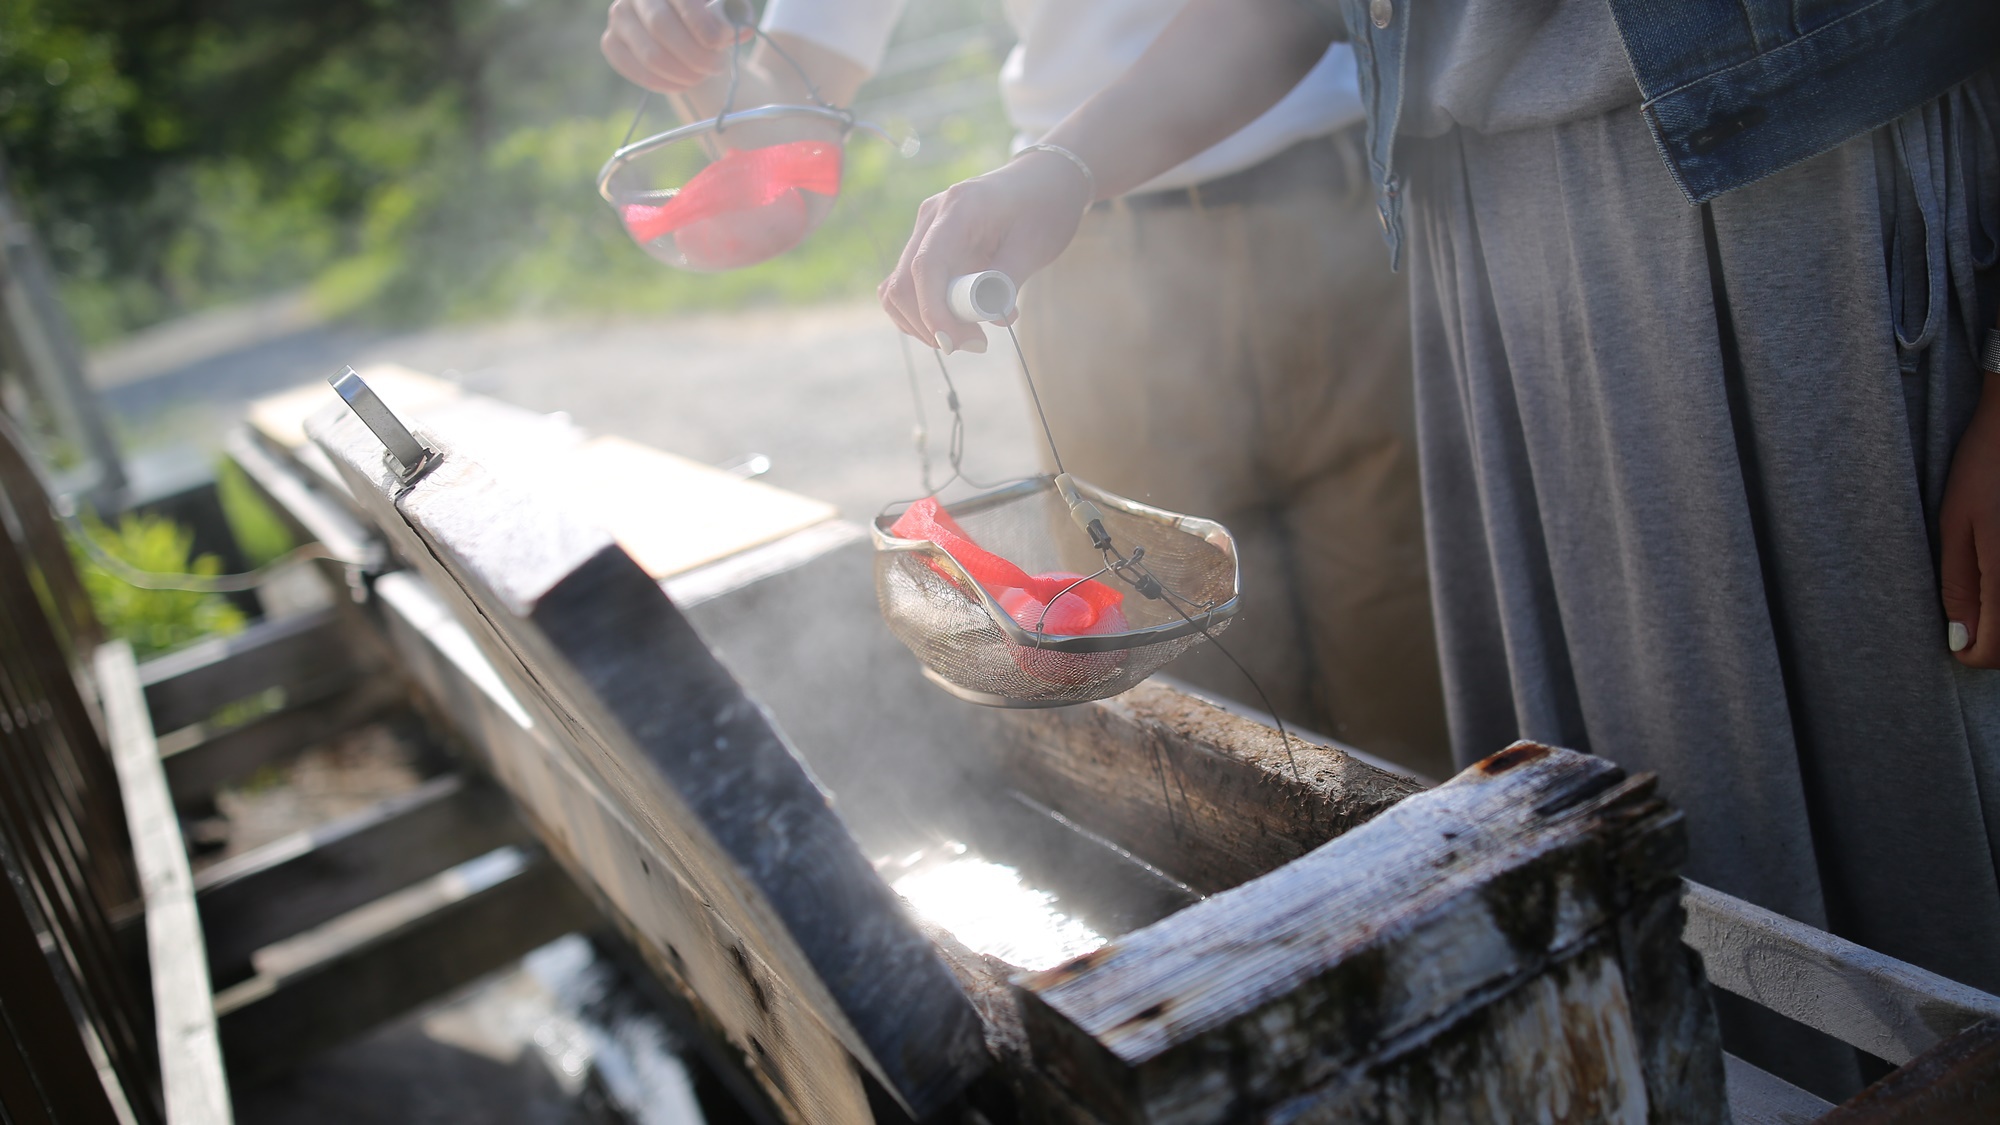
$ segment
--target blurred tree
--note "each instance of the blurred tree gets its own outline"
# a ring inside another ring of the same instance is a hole
[[[737,274],[703,277],[666,271],[630,246],[591,186],[595,171],[628,125],[637,94],[603,64],[596,47],[606,0],[0,0],[0,139],[20,194],[64,280],[63,295],[83,337],[95,342],[185,311],[311,282],[329,312],[361,311],[405,321],[503,311],[642,309],[866,292],[881,272],[874,246],[898,241],[922,197],[999,159],[1006,134],[996,103],[932,129],[915,165],[857,145],[848,171],[849,227],[823,230],[787,258]],[[996,22],[998,0],[933,0],[914,7],[903,28],[916,37]],[[999,60],[993,43],[984,41],[898,80],[907,85],[990,77]]]
[[[374,191],[450,147],[483,144],[491,130],[483,73],[496,38],[515,30],[530,6],[495,0],[10,0],[0,6],[0,135],[21,192],[65,275],[127,280],[113,319],[141,322],[203,301],[202,282],[225,278],[246,292],[269,282],[297,281],[343,250],[339,233],[361,217]],[[220,198],[241,209],[278,204],[261,231],[241,231],[202,203]],[[260,254],[269,262],[230,261],[231,242],[248,236],[261,243],[296,243],[293,254]],[[543,4],[533,8],[579,14],[580,4]],[[355,125],[388,122],[393,137]],[[103,310],[83,310],[88,329],[103,317]]]

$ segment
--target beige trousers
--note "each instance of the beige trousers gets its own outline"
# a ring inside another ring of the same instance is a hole
[[[1243,568],[1241,608],[1221,642],[1256,675],[1280,715],[1436,778],[1451,774],[1428,592],[1417,473],[1406,285],[1389,271],[1375,213],[1358,176],[1328,176],[1254,202],[1133,207],[1122,201],[1092,209],[1065,255],[1022,289],[1019,332],[1068,470],[1085,480],[1137,500],[1219,520],[1237,537]],[[1165,670],[1198,686],[1255,705],[1258,695],[1221,654],[1202,644]]]

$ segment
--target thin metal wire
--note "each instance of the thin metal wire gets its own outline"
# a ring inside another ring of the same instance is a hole
[[[993,490],[1033,478],[1025,476],[994,482],[980,481],[963,470],[965,419],[955,385],[939,351],[932,349],[947,390],[946,405],[953,418],[947,448],[947,462],[953,470],[949,476],[933,485],[931,481],[928,448],[928,428],[924,421],[925,413],[913,366],[909,371],[913,393],[913,408],[917,416],[916,435],[920,465],[921,483],[925,490],[920,496],[889,500],[879,509],[878,516],[887,515],[891,509],[935,497],[955,483],[962,482],[981,491]],[[907,341],[907,337],[899,331],[898,336]]]
[[[1049,422],[1038,393],[1022,348],[1012,324],[1004,325],[1015,351],[1023,378],[1028,388],[1058,473],[1063,475],[1066,471]]]
[[[935,495],[938,489],[932,484],[928,432],[924,414],[921,388],[907,334],[898,331],[896,335],[904,365],[914,413],[917,420],[913,428],[913,442],[919,464],[920,482],[927,495]]]
[[[1204,637],[1234,666],[1256,693],[1280,734],[1287,759],[1296,781],[1303,781],[1292,747],[1292,735],[1262,685],[1205,624],[1198,625],[1176,602],[1182,602],[1205,611],[1213,605],[1197,603],[1179,594],[1155,575],[1143,562],[1143,548],[1136,549],[1133,556],[1128,560],[1114,548],[1106,547],[1103,553],[1109,558],[1115,557],[1117,561],[1107,563],[1107,569],[1144,596],[1154,600],[1161,600],[1188,624],[1196,626]],[[1137,570],[1144,578],[1134,581],[1127,570]]]
[[[741,70],[741,62],[744,40],[739,36],[731,46],[729,77],[722,107],[715,116],[715,132],[719,135],[725,131],[727,116],[733,111]]]
[[[1105,574],[1111,569],[1109,564],[1090,574],[1079,578],[1061,590],[1045,604],[1037,622],[1036,634],[1046,634],[1046,618],[1059,600],[1080,586]]]
[[[304,544],[277,559],[246,572],[216,575],[175,574],[143,570],[113,555],[97,542],[73,507],[73,502],[61,494],[38,461],[31,457],[24,457],[23,462],[44,496],[49,498],[49,508],[76,542],[105,570],[126,583],[141,589],[201,593],[239,593],[254,590],[290,564],[316,558],[339,559],[318,542]]]
[[[622,149],[630,143],[645,112],[652,96],[652,91],[648,89],[642,89],[642,93],[631,121],[625,134],[618,147]]]
[[[946,404],[952,418],[946,453],[952,474],[940,483],[932,484],[927,417],[921,390],[921,383],[910,348],[910,337],[899,330],[896,334],[912,398],[913,413],[916,419],[913,437],[920,468],[920,483],[925,491],[919,497],[888,501],[878,514],[885,514],[891,508],[936,496],[953,483],[960,481],[982,490],[994,489],[1013,482],[986,483],[973,478],[963,470],[965,421],[956,387],[940,350],[931,349],[946,389]],[[879,267],[886,275],[891,267],[887,253],[874,228],[861,220],[858,224],[876,257]]]
[[[1143,548],[1137,549],[1129,559],[1110,544],[1108,536],[1102,549],[1107,565],[1099,574],[1108,570],[1150,600],[1161,600],[1189,625],[1195,625],[1194,620],[1175,602],[1184,602],[1201,610],[1212,608],[1185,598],[1159,579],[1143,562]],[[1197,627],[1205,638],[1234,666],[1249,684],[1277,726],[1295,780],[1302,780],[1292,747],[1292,736],[1261,684],[1237,658],[1223,645],[1205,623]],[[1065,472],[1053,432],[1041,402],[1025,355],[1012,324],[1004,325],[1015,351],[1024,381],[1028,388],[1058,472]],[[1127,570],[1136,570],[1143,578],[1134,580]],[[1044,622],[1049,607],[1044,607]]]
[[[277,572],[297,562],[314,559],[339,559],[318,543],[305,544],[268,563],[249,571],[218,575],[175,574],[142,570],[113,555],[94,539],[79,520],[65,515],[63,522],[83,548],[100,567],[128,585],[147,590],[199,593],[241,593],[256,589],[275,576]]]
[[[757,40],[770,47],[773,52],[791,67],[805,87],[808,97],[816,104],[824,108],[833,109],[845,114],[852,112],[849,107],[834,106],[821,95],[817,87],[804,67],[800,64],[773,39],[760,28],[753,28],[753,33]]]

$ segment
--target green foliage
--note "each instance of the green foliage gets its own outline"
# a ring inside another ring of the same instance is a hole
[[[111,635],[128,640],[141,660],[206,637],[240,632],[246,622],[243,613],[220,595],[143,589],[128,584],[98,564],[82,544],[73,542],[70,547],[98,618]],[[190,559],[193,534],[168,518],[126,514],[115,530],[88,516],[84,530],[103,551],[133,567],[155,573],[212,575],[220,572],[220,562],[213,554]]]
[[[405,171],[351,145],[351,122],[394,119],[413,105],[455,97],[476,86],[476,61],[460,9],[504,9],[504,0],[52,0],[9,0],[0,6],[0,137],[16,192],[25,200],[67,282],[66,295],[87,338],[97,339],[180,311],[298,283],[344,252],[345,228],[377,185]]]
[[[234,539],[251,567],[260,567],[282,557],[297,546],[294,536],[242,470],[232,461],[224,459],[217,464],[216,484],[220,506]]]
[[[679,274],[634,248],[594,189],[595,173],[627,127],[635,94],[599,57],[604,0],[5,0],[0,3],[0,142],[14,187],[43,232],[64,282],[64,297],[86,340],[96,342],[186,311],[308,283],[329,312],[406,322],[518,312],[618,311],[710,307],[868,293],[902,238],[922,197],[999,160],[1006,133],[995,101],[927,136],[923,158],[906,162],[877,141],[855,141],[840,211],[805,245],[769,265],[721,276]],[[913,8],[905,23],[918,36],[991,18],[995,0],[936,0]],[[975,77],[989,84],[994,59],[981,53],[887,83]]]
[[[719,274],[697,274],[665,267],[630,242],[613,212],[594,191],[596,169],[619,140],[627,120],[570,120],[516,130],[485,153],[467,155],[475,168],[443,167],[412,177],[379,198],[363,226],[360,252],[322,275],[314,291],[324,308],[413,322],[512,313],[664,311],[814,300],[870,293],[903,241],[921,199],[989,166],[1001,156],[998,144],[978,145],[974,127],[956,123],[933,147],[956,154],[947,160],[911,161],[880,141],[860,136],[850,143],[841,199],[833,215],[800,248],[760,266]]]

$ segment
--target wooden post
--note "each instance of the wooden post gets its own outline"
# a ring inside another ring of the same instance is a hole
[[[1108,1122],[1340,1121],[1529,1120],[1713,1122],[1726,1116],[1721,1052],[1696,959],[1681,948],[1678,868],[1685,848],[1681,817],[1654,795],[1651,776],[1632,778],[1602,759],[1523,742],[1266,876],[1213,897],[1080,959],[1018,982],[1034,1062],[1089,1111]]]
[[[101,403],[87,381],[82,352],[54,288],[54,282],[33,231],[12,194],[4,153],[0,153],[0,358],[32,383],[59,425],[89,460],[93,471],[87,488],[99,511],[108,514],[123,510],[127,483],[120,455]]]

